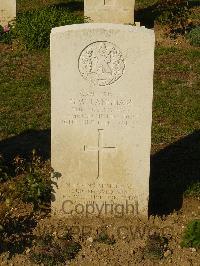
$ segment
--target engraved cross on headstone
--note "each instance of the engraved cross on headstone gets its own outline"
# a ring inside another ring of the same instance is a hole
[[[98,155],[97,160],[98,164],[97,165],[97,179],[101,177],[102,177],[102,165],[103,167],[102,157],[103,151],[106,149],[116,149],[116,147],[110,146],[104,146],[103,141],[103,130],[105,129],[98,129],[98,146],[96,147],[86,147],[88,146],[84,145],[84,151],[98,152],[97,153],[97,157]]]

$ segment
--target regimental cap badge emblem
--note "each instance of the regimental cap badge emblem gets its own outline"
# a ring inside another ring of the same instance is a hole
[[[81,53],[79,59],[79,70],[82,77],[95,85],[102,86],[110,85],[118,80],[124,73],[125,65],[124,59],[121,52],[118,47],[111,43],[106,41],[99,41],[91,44],[86,47]]]

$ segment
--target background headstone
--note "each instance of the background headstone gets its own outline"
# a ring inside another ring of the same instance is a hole
[[[16,18],[16,0],[0,0],[0,25],[2,26],[6,26],[10,22]]]
[[[129,24],[133,24],[134,22],[134,10],[135,0],[84,0],[84,15],[89,18],[90,18],[90,22],[101,23],[110,23]]]
[[[52,166],[55,172],[59,173],[61,177],[53,180],[57,182],[55,189],[55,199],[52,205],[55,212],[59,213],[70,209],[74,209],[78,206],[83,209],[85,205],[91,203],[97,204],[99,208],[104,204],[119,204],[124,205],[131,204],[138,208],[139,214],[147,215],[149,190],[150,155],[152,110],[154,54],[154,31],[141,27],[136,27],[125,25],[95,23],[60,27],[52,30],[51,37],[51,75],[52,97]]]

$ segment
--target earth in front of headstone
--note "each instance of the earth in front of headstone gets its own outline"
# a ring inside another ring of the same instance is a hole
[[[100,41],[89,44],[82,52],[79,59],[79,70],[83,78],[94,84],[94,85],[103,86],[109,85],[115,82],[123,75],[125,68],[125,64],[123,56],[119,48],[115,45],[109,42],[105,41]]]

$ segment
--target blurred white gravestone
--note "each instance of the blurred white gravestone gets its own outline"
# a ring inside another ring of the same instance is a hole
[[[7,26],[9,23],[10,22],[16,18],[16,0],[0,0],[0,25],[3,26]]]
[[[90,22],[101,23],[110,23],[129,24],[133,24],[134,22],[134,12],[135,0],[84,0],[84,16],[89,18]]]
[[[89,211],[96,214],[108,214],[115,215],[120,209],[122,213],[137,214],[147,216],[148,210],[150,159],[152,111],[154,55],[154,47],[155,39],[153,31],[142,27],[135,27],[128,25],[95,23],[66,26],[53,29],[51,35],[51,80],[52,102],[52,167],[61,177],[52,179],[58,184],[55,188],[55,198],[52,203],[53,212],[62,215],[85,214]]]

